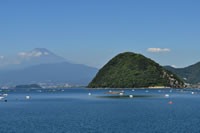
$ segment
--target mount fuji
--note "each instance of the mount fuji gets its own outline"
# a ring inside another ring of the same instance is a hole
[[[97,72],[99,70],[96,68],[92,67],[81,64],[77,64],[69,62],[69,61],[62,57],[57,55],[50,51],[44,48],[37,48],[29,52],[20,52],[14,59],[9,61],[5,59],[6,60],[0,62],[0,85],[15,85],[22,84],[39,83],[43,82],[50,81],[53,83],[68,83],[72,85],[86,85],[90,82]]]

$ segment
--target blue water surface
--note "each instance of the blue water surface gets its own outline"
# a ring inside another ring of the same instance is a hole
[[[4,90],[0,92],[2,94],[9,94],[4,100],[0,100],[0,133],[200,133],[200,91],[198,90],[189,89],[185,91],[175,90],[172,91],[168,90],[126,90],[124,95],[151,96],[153,97],[136,97],[138,98],[121,97],[115,98],[103,97],[108,90],[95,90],[80,88],[75,89],[43,90]],[[32,99],[27,100],[25,96],[30,96]],[[169,93],[169,97],[164,96]],[[174,104],[169,104],[170,100]],[[93,94],[90,96],[87,94],[89,93]],[[5,103],[5,99],[9,101]],[[192,92],[196,92],[193,95]]]

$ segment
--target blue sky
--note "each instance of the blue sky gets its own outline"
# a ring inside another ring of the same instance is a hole
[[[121,52],[130,51],[143,54],[148,57],[151,58],[162,65],[175,65],[178,67],[184,67],[200,61],[200,1],[198,0],[114,0],[8,0],[4,1],[0,1],[0,56],[6,56],[15,54],[24,51],[29,51],[35,48],[46,48],[74,62],[86,64],[91,66],[100,67],[106,63],[112,57]],[[147,48],[167,48],[171,50],[162,52],[148,52]]]

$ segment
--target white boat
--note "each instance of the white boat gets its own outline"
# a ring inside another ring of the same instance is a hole
[[[4,97],[0,97],[0,100],[4,99]]]
[[[3,94],[3,96],[8,96],[8,94]]]

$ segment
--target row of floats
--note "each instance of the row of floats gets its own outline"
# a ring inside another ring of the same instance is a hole
[[[0,94],[0,100],[5,100],[3,101],[7,102],[7,99],[6,99],[8,96],[8,94],[4,93],[6,94]],[[63,92],[66,90],[62,89],[57,90],[55,89],[49,89],[44,91],[51,92],[54,92],[59,91]],[[25,96],[25,99],[30,100],[31,98],[31,96]],[[36,90],[36,92],[40,92],[38,93],[44,92],[41,90]],[[1,90],[0,90],[1,93],[3,91]],[[28,91],[32,91],[30,90],[25,90]],[[6,90],[9,91],[11,90]]]
[[[126,91],[114,91],[110,90],[109,92],[103,93],[105,94],[109,94],[123,96],[125,92]],[[190,91],[178,90],[179,92],[184,93],[182,92],[187,92],[193,94],[191,95],[197,94],[197,92],[193,92],[192,90],[192,92]],[[159,93],[166,92],[166,90],[164,91],[158,90]],[[167,97],[171,96],[168,94],[163,95],[166,97]],[[172,89],[168,91],[171,93],[174,91]],[[149,90],[145,90],[146,93],[149,93]],[[133,95],[129,95],[130,98],[133,98]],[[91,94],[93,93],[88,93],[89,96],[93,95]],[[136,91],[134,89],[133,88],[132,92]]]
[[[0,94],[0,100],[5,100],[3,101],[7,102],[7,99],[6,99],[8,96],[8,94]],[[32,98],[29,96],[25,96],[25,100],[26,99],[28,100]]]

